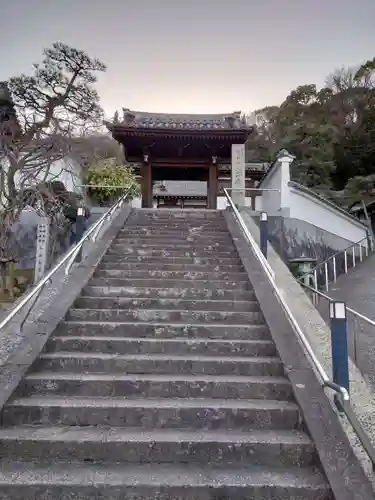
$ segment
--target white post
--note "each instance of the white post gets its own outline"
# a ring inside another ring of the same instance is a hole
[[[295,157],[288,152],[288,151],[284,149],[279,152],[277,156],[278,167],[281,173],[280,180],[280,207],[281,211],[285,211],[285,210],[290,208],[289,199],[289,188],[288,184],[290,180],[290,165],[294,162]]]
[[[235,204],[239,207],[245,206],[245,144],[233,144],[231,152],[232,165],[231,176],[231,186],[233,190],[241,190],[239,191],[232,191],[231,196]]]
[[[36,257],[35,263],[34,284],[35,284],[43,277],[46,272],[48,263],[49,239],[49,222],[47,218],[41,218],[39,223],[37,227],[37,234]]]

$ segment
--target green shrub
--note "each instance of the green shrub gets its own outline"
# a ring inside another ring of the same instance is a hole
[[[134,170],[129,166],[116,164],[116,159],[105,159],[89,167],[86,174],[86,183],[90,186],[101,186],[99,187],[89,187],[88,194],[92,199],[100,204],[107,204],[113,202],[128,191],[129,200],[139,195],[140,191],[140,187],[135,175]]]

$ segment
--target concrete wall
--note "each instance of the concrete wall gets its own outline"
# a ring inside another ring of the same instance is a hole
[[[268,223],[269,227],[269,239],[275,249],[284,260],[305,256],[317,259],[317,262],[322,262],[338,251],[342,250],[351,245],[351,241],[299,219],[289,217],[271,216]],[[245,209],[246,212],[253,214],[250,210]]]
[[[343,213],[329,204],[322,201],[298,187],[293,185],[289,185],[290,197],[290,217],[309,224],[329,233],[334,234],[338,237],[354,243],[366,238],[367,229],[363,224],[356,220],[348,214]]]
[[[319,261],[324,260],[334,253],[346,248],[350,245],[366,238],[367,232],[366,226],[345,211],[319,196],[312,191],[290,180],[290,166],[293,161],[293,157],[283,150],[279,155],[277,159],[259,186],[262,191],[262,195],[257,197],[256,204],[257,211],[262,210],[268,212],[270,240],[283,258],[291,258],[303,256],[315,257]]]
[[[78,162],[71,158],[67,157],[57,161],[52,164],[45,170],[41,169],[36,176],[31,176],[24,185],[35,185],[44,181],[59,181],[64,183],[66,190],[74,192],[81,193],[83,188],[79,187],[83,184],[83,173],[82,168]],[[22,177],[22,172],[15,177],[16,185],[20,185]]]
[[[307,295],[284,264],[272,246],[268,250],[268,261],[275,274],[275,282],[294,317],[319,360],[330,377],[332,377],[331,348],[330,331],[322,317],[316,309]],[[351,400],[353,407],[373,445],[375,445],[375,402],[371,388],[358,369],[349,359]],[[348,436],[357,456],[361,461],[368,475],[372,476],[373,472],[371,463],[346,418],[339,415],[338,416]],[[259,233],[250,214],[244,214],[243,219],[249,230],[254,236],[255,241],[259,246]]]
[[[26,269],[35,269],[36,251],[37,244],[36,242],[38,225],[41,219],[37,213],[31,209],[27,209],[22,212],[19,219],[12,227],[12,233],[13,237],[17,242],[18,253],[16,267]],[[50,265],[60,256],[67,251],[70,245],[72,227],[69,227],[69,231],[66,233],[57,235],[57,237],[54,248],[54,254],[51,259]]]
[[[81,166],[74,160],[69,158],[65,158],[56,162],[50,167],[49,172],[47,176],[47,181],[52,181],[57,180],[64,183],[66,189],[73,192],[80,193],[82,192],[82,188],[80,187],[83,183],[83,174]]]

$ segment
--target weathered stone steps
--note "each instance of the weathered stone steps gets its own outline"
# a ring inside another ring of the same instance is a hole
[[[192,256],[188,257],[184,256],[170,256],[162,255],[164,256],[137,255],[131,254],[124,257],[124,255],[117,253],[111,255],[107,253],[103,258],[102,263],[114,263],[118,262],[135,263],[143,264],[143,263],[156,265],[160,266],[161,257],[166,265],[176,264],[181,265],[189,264],[190,265],[217,266],[240,265],[241,263],[239,258],[217,257],[215,252],[211,252],[208,257],[204,257]]]
[[[221,213],[206,211],[141,211],[132,215],[80,296],[46,344],[44,351],[30,369],[3,410],[0,432],[0,499],[92,500],[192,500],[261,498],[265,500],[332,500],[326,481],[316,468],[319,462],[314,445],[304,430],[299,409],[294,401],[293,392],[248,278]]]
[[[263,323],[257,324],[241,325],[207,324],[203,325],[198,323],[192,324],[187,323],[183,324],[170,323],[168,324],[153,322],[136,323],[132,322],[100,322],[78,321],[63,321],[54,332],[54,336],[78,335],[84,337],[94,335],[103,335],[123,337],[130,337],[135,336],[139,338],[177,338],[199,339],[204,338],[215,339],[242,340],[254,340],[269,339],[270,335],[267,326]]]
[[[140,265],[138,261],[130,261],[127,259],[125,261],[117,259],[113,261],[102,262],[98,267],[98,270],[107,269],[140,270]],[[235,272],[235,273],[244,271],[242,264],[239,262],[236,264],[220,265],[205,265],[205,272],[217,272],[228,273]],[[163,264],[162,270],[166,271],[195,272],[202,272],[202,264],[171,264]],[[142,263],[142,270],[146,271],[151,270],[155,270],[155,265],[152,263]]]
[[[134,298],[138,297],[145,298],[172,298],[190,300],[204,299],[208,300],[251,301],[255,301],[255,293],[251,290],[246,291],[233,289],[232,290],[209,288],[204,288],[189,286],[190,282],[182,288],[172,287],[155,288],[145,287],[119,286],[108,286],[88,285],[83,290],[83,296],[90,297],[123,297]]]
[[[163,310],[170,310],[174,309],[178,310],[197,311],[234,311],[239,312],[260,311],[259,304],[256,300],[251,301],[215,300],[195,299],[191,300],[179,298],[164,297],[160,298],[138,297],[104,297],[106,296],[98,297],[82,296],[75,301],[74,307],[86,309],[124,309],[128,310],[132,309]]]
[[[146,247],[148,248],[129,247],[131,246],[121,247],[112,246],[106,255],[110,258],[114,255],[120,255],[125,260],[129,255],[137,257],[157,257],[159,260],[165,257],[176,258],[210,258],[213,253],[214,249],[207,249],[203,250],[199,249],[195,250],[186,248],[186,250],[174,249],[163,249],[161,248],[157,249]],[[227,251],[215,251],[215,257],[220,260],[225,258],[228,259],[237,258],[237,251],[228,249]]]
[[[185,252],[189,251],[200,252],[212,251],[219,252],[226,252],[230,251],[235,252],[235,249],[232,243],[226,241],[222,242],[212,241],[200,242],[178,242],[171,240],[161,242],[153,241],[145,242],[134,240],[132,241],[128,240],[122,241],[118,240],[112,245],[111,250],[120,252],[125,251],[125,252],[131,249],[138,249],[147,250],[152,249],[156,250],[171,251],[171,250]]]
[[[116,244],[123,245],[149,245],[154,244],[158,246],[167,246],[192,245],[197,247],[201,247],[207,245],[212,245],[216,246],[227,245],[233,247],[233,240],[226,234],[219,236],[216,235],[211,237],[204,234],[195,235],[177,236],[170,235],[170,237],[161,237],[157,235],[144,235],[141,233],[137,235],[130,234],[127,236],[121,235],[116,239]]]
[[[102,427],[96,426],[88,427],[56,426],[14,426],[0,429],[0,459],[31,461],[70,460],[73,456],[75,461],[84,462],[90,461],[97,462],[134,464],[149,463],[183,463],[210,465],[246,464],[251,465],[275,465],[279,463],[286,465],[313,466],[317,461],[316,452],[312,443],[305,433],[288,430],[253,430],[249,432],[196,429],[192,431],[173,429],[138,430],[121,427]]]
[[[88,373],[73,373],[65,370],[60,372],[50,372],[46,371],[28,374],[21,383],[17,392],[17,396],[34,395],[66,395],[84,397],[115,397],[166,398],[257,399],[282,400],[292,400],[292,387],[286,377],[266,376],[249,376],[192,374],[142,374],[141,378],[138,374]]]
[[[120,354],[172,354],[180,355],[189,354],[207,356],[221,356],[225,355],[234,356],[272,356],[276,355],[274,343],[270,340],[240,340],[242,341],[203,338],[195,339],[173,338],[144,338],[97,336],[64,336],[52,337],[48,341],[44,352],[57,352],[61,351],[78,352],[90,352]]]
[[[314,468],[287,467],[283,466],[276,467],[242,466],[218,468],[206,466],[163,464],[124,465],[120,464],[94,464],[96,465],[70,463],[58,464],[53,463],[43,464],[3,461],[0,471],[0,500],[35,500],[36,498],[52,500],[153,500],[157,499],[190,500],[213,498],[223,500],[241,500],[254,498],[264,500],[333,500],[324,476]],[[12,486],[9,485],[9,477],[12,477]]]
[[[114,269],[101,269],[96,271],[95,277],[124,277],[130,279],[146,279],[150,278],[174,280],[225,281],[246,281],[246,274],[243,272],[232,272],[228,273],[217,271],[215,272],[202,270],[194,272],[188,271],[178,271],[152,270],[127,270],[117,269],[114,264]]]
[[[58,371],[63,370],[78,373],[96,373],[159,374],[188,374],[258,376],[264,376],[269,375],[280,376],[284,375],[284,368],[279,358],[275,356],[262,356],[246,357],[236,356],[232,357],[226,356],[221,357],[217,356],[177,355],[149,354],[123,355],[99,353],[67,352],[62,351],[56,352],[42,353],[34,365],[34,370]]]
[[[91,285],[100,286],[131,286],[136,288],[140,287],[159,288],[170,288],[174,287],[181,288],[185,288],[188,281],[184,279],[178,279],[136,278],[130,279],[119,277],[94,277],[90,282]],[[214,280],[200,280],[196,279],[190,282],[196,287],[200,287],[206,289],[214,289],[237,290],[247,291],[252,290],[252,288],[248,281]]]
[[[105,321],[117,321],[152,322],[179,323],[183,324],[195,322],[208,323],[220,322],[230,325],[241,323],[260,323],[264,320],[262,313],[257,311],[247,312],[223,311],[212,310],[212,311],[202,310],[160,309],[100,309],[78,308],[71,308],[67,315],[66,319],[70,320]]]
[[[298,429],[300,421],[298,407],[290,401],[245,400],[195,399],[153,399],[89,398],[57,396],[34,396],[11,400],[3,413],[3,424],[8,426],[27,425],[96,426],[103,426],[151,429],[183,429],[192,430],[196,429],[215,430],[220,429],[250,431],[254,429]]]

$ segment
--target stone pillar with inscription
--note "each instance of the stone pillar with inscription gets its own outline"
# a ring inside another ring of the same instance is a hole
[[[245,206],[245,194],[246,196],[245,187],[245,144],[233,144],[231,152],[232,165],[231,174],[231,189],[232,187],[231,195],[234,202],[239,208]]]
[[[49,246],[50,227],[48,218],[41,218],[39,223],[37,227],[37,234],[36,257],[35,264],[34,281],[34,285],[41,279],[42,279],[47,270],[48,266]]]

